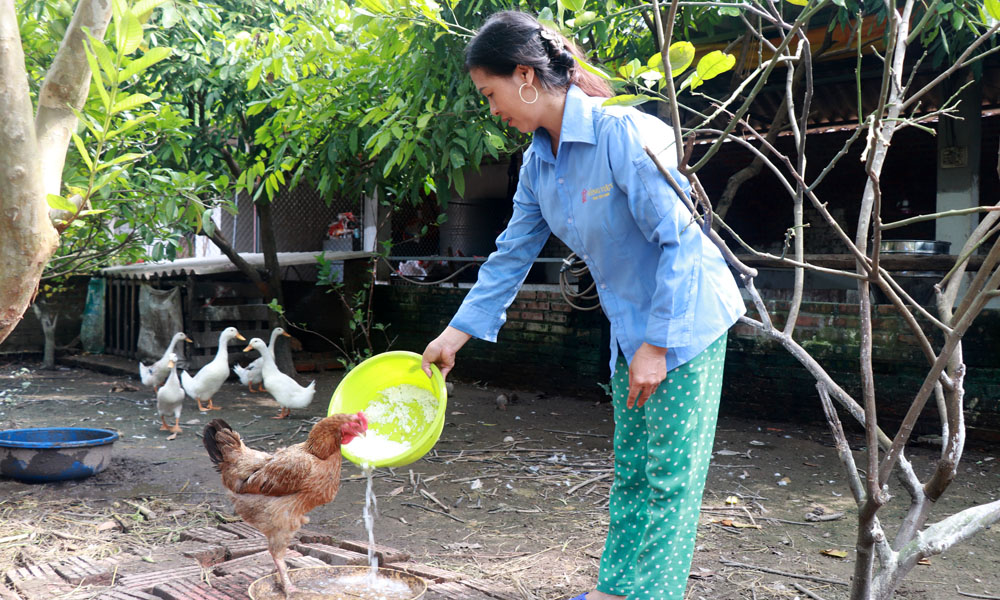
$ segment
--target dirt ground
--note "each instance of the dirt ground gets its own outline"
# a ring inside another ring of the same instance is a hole
[[[375,488],[380,513],[375,523],[375,542],[407,551],[418,561],[498,582],[526,600],[558,600],[592,589],[606,530],[613,425],[610,404],[462,381],[457,371],[443,435],[432,454],[406,468],[376,471]],[[34,363],[0,363],[0,429],[79,425],[120,431],[111,466],[101,474],[75,482],[29,485],[0,477],[0,570],[74,555],[98,558],[117,555],[121,575],[180,560],[170,547],[185,528],[214,524],[233,513],[201,444],[200,431],[210,418],[223,417],[254,447],[267,450],[304,440],[312,422],[325,414],[327,402],[344,372],[299,373],[299,381],[317,378],[316,402],[287,421],[271,420],[278,407],[266,394],[250,393],[232,379],[214,399],[224,409],[204,415],[190,401],[181,417],[183,432],[172,442],[159,429],[153,392],[140,388],[137,377],[108,375],[74,367],[42,372]],[[848,581],[854,556],[855,509],[828,433],[820,427],[739,420],[722,415],[718,429],[687,597],[693,599],[808,598],[795,584],[826,600],[847,598],[847,587],[821,579]],[[1000,573],[996,570],[1000,533],[996,527],[914,569],[897,596],[913,600],[966,598],[958,592],[1000,597]],[[996,449],[969,445],[958,479],[936,508],[936,520],[970,505],[995,500],[1000,494]],[[366,539],[362,516],[365,481],[359,468],[346,462],[340,494],[333,503],[312,511],[310,528],[345,539]],[[917,445],[908,451],[918,473],[927,474],[935,462],[935,448]],[[883,526],[891,534],[907,500],[899,496],[883,516]],[[845,512],[845,518],[818,523],[805,520],[812,511]],[[516,391],[517,400],[499,410],[496,397]],[[740,499],[734,507],[725,502],[731,495]],[[156,514],[146,519],[138,507]]]

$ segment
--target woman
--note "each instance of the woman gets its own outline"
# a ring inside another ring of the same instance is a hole
[[[660,120],[632,108],[601,106],[611,94],[604,81],[579,67],[573,57],[581,54],[564,38],[521,12],[502,12],[491,16],[466,48],[466,66],[475,85],[488,101],[491,113],[509,125],[534,135],[521,169],[512,218],[452,322],[423,352],[424,371],[436,363],[445,376],[454,366],[456,353],[472,336],[494,342],[505,318],[504,314],[549,235],[553,232],[587,263],[611,326],[612,384],[615,424],[615,480],[611,489],[610,524],[596,589],[573,600],[602,600],[627,597],[639,600],[683,599],[694,542],[703,487],[714,436],[727,331],[745,310],[738,288],[723,259],[646,153],[647,146],[666,164],[676,165],[671,129]],[[672,176],[686,186],[686,180],[674,169]]]

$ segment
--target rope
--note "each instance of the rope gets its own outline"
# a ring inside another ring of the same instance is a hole
[[[559,286],[563,299],[574,309],[582,311],[591,311],[600,308],[600,303],[598,295],[595,291],[596,283],[592,281],[590,285],[584,290],[577,292],[572,291],[571,284],[567,278],[571,275],[579,279],[588,274],[589,270],[584,261],[580,260],[575,253],[570,253],[563,261],[559,274]],[[574,301],[598,301],[591,306],[581,306]]]

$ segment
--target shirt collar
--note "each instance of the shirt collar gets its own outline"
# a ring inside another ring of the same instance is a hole
[[[591,144],[596,144],[596,137],[593,121],[593,114],[591,98],[575,85],[571,85],[566,95],[560,137],[560,147],[567,142],[579,142]],[[551,149],[551,140],[545,128],[539,128],[534,133],[530,150],[544,160],[551,163],[555,162]]]

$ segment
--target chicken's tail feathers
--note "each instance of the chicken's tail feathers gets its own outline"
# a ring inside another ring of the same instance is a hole
[[[221,444],[232,443],[234,438],[237,443],[241,442],[238,434],[232,430],[228,423],[222,419],[213,419],[205,428],[203,434],[203,443],[210,458],[217,468],[225,459],[224,453]],[[216,436],[220,433],[224,433],[221,440]]]

